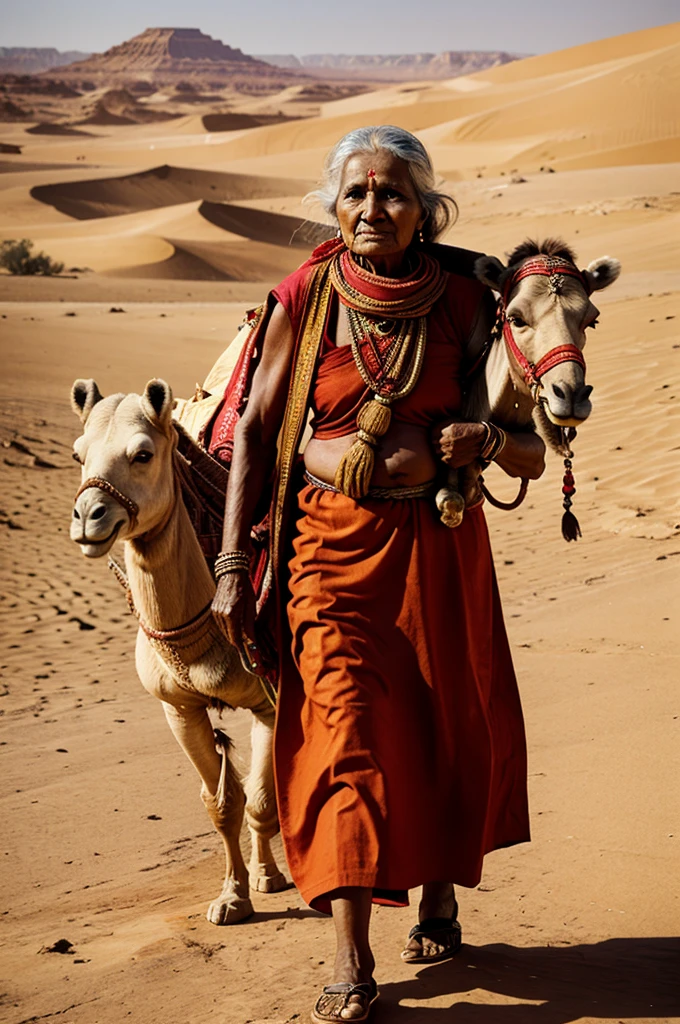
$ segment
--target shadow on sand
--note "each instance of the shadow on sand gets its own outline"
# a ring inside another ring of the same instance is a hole
[[[619,1021],[641,1018],[654,1020],[680,1016],[680,938],[628,938],[567,947],[517,947],[506,945],[464,946],[455,960],[414,971],[414,980],[381,985],[381,997],[375,1007],[374,1024],[514,1024],[566,1024],[583,1019],[613,1019]],[[400,1006],[401,999],[413,1003],[446,996],[446,1007]],[[478,1002],[460,1001],[458,995],[476,989]],[[511,1005],[498,1005],[495,994],[521,1001]],[[492,995],[485,1003],[483,993]]]

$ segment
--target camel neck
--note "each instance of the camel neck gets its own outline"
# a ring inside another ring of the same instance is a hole
[[[479,381],[479,386],[475,386],[471,394],[471,407],[467,410],[472,419],[488,420],[493,409],[493,419],[510,429],[513,425],[524,425],[531,420],[534,405],[534,401],[514,375],[503,341],[499,339],[492,347],[489,353],[484,371]]]
[[[215,585],[204,558],[179,490],[176,485],[175,502],[164,527],[157,532],[153,530],[149,538],[125,542],[125,560],[131,594],[138,613],[145,624],[155,630],[174,629],[195,617],[214,597]]]

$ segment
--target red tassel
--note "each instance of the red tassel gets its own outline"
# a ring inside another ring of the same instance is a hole
[[[570,458],[565,458],[564,461],[565,470],[562,487],[564,512],[561,525],[563,538],[568,542],[575,541],[582,536],[580,526],[576,517],[571,511],[572,497],[576,491],[574,477],[572,471],[572,463]]]

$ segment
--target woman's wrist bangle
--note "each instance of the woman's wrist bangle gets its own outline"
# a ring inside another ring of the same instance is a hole
[[[482,425],[485,429],[486,433],[484,441],[481,448],[480,457],[484,462],[490,462],[497,438],[495,425],[483,420]]]
[[[492,435],[492,429],[490,424],[486,421],[482,421],[480,425],[484,428],[485,434],[484,438],[481,444],[480,453],[480,458],[484,458],[484,453],[491,439]]]
[[[496,460],[503,450],[507,442],[507,434],[502,428],[496,427],[497,430],[500,436],[500,441],[497,449],[492,456],[493,460]]]
[[[246,551],[223,551],[219,553],[215,561],[214,568],[214,575],[217,581],[227,575],[243,572],[249,572],[250,566],[250,556]]]
[[[494,424],[485,421],[481,424],[486,428],[487,433],[480,454],[480,458],[487,463],[496,459],[503,449],[507,441],[507,436],[506,432]]]

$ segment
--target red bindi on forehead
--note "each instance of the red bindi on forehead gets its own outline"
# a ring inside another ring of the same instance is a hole
[[[376,170],[373,168],[369,168],[367,174],[367,178],[371,179],[376,177]]]

